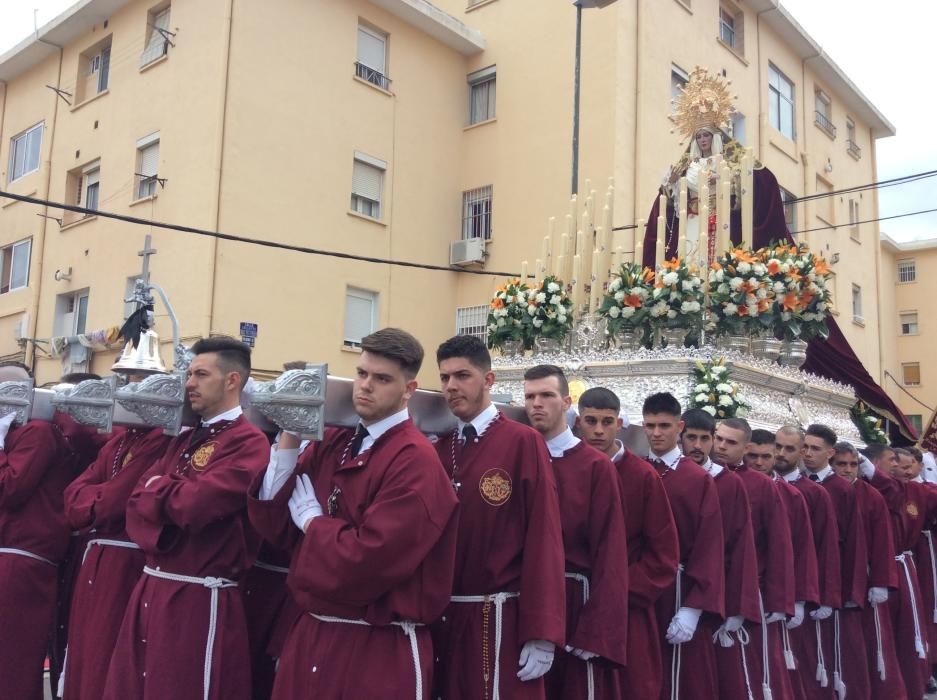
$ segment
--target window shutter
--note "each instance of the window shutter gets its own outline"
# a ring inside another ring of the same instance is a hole
[[[164,35],[158,29],[169,30],[170,10],[166,9],[153,18],[153,27],[151,27],[146,46],[141,58],[140,65],[143,66],[165,55],[167,51],[168,43]]]
[[[345,340],[355,343],[360,343],[361,339],[372,332],[374,298],[365,297],[365,293],[359,293],[347,292],[346,297],[345,330]]]
[[[140,174],[146,177],[156,176],[158,174],[159,158],[159,142],[157,141],[141,149],[140,168]]]
[[[358,54],[357,61],[380,73],[385,75],[385,40],[374,33],[360,27],[358,29]]]
[[[85,179],[85,188],[99,183],[100,175],[99,169],[95,169],[86,173],[84,177]]]
[[[373,201],[380,202],[381,198],[382,183],[383,171],[375,167],[355,159],[354,163],[353,174],[352,193]]]
[[[98,80],[98,93],[108,88],[109,64],[111,50],[110,46],[108,46],[102,50],[100,61],[101,65]]]

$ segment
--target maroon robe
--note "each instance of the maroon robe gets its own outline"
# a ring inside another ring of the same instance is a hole
[[[730,469],[741,478],[745,487],[751,509],[752,528],[758,568],[758,583],[762,601],[763,611],[766,615],[777,612],[790,615],[794,613],[795,576],[794,557],[788,513],[781,495],[771,478],[741,464]],[[781,627],[785,621],[779,621],[766,627],[759,621],[746,625],[751,638],[747,653],[753,692],[756,698],[762,697],[762,684],[766,681],[771,689],[773,700],[786,700],[794,696],[784,659]],[[764,668],[765,647],[767,646],[768,674]]]
[[[667,468],[660,474],[668,496],[678,533],[682,571],[678,574],[680,606],[703,610],[696,632],[689,642],[675,646],[666,641],[666,631],[677,609],[677,589],[676,584],[662,594],[656,606],[662,644],[664,671],[661,698],[671,698],[671,672],[680,666],[678,698],[710,700],[717,695],[718,680],[712,635],[725,615],[725,553],[722,518],[716,484],[709,474],[689,458],[681,457],[674,469]]]
[[[15,553],[0,553],[0,692],[3,696],[23,700],[41,700],[44,662],[56,605],[57,569],[69,545],[70,533],[62,508],[63,491],[72,477],[71,470],[63,467],[73,457],[60,430],[51,423],[37,420],[10,429],[0,456],[0,548],[23,550],[43,560]]]
[[[937,599],[935,599],[935,588],[937,584],[935,573],[937,566],[937,516],[933,515],[925,521],[921,536],[915,548],[914,553],[923,606],[920,614],[925,628],[928,642],[928,653],[929,661],[932,666],[937,662]],[[926,487],[933,491],[937,486],[928,482],[923,482]]]
[[[595,653],[600,657],[589,662],[594,681],[594,698],[598,700],[622,698],[615,671],[627,662],[628,573],[627,542],[618,479],[613,463],[602,453],[582,441],[552,461],[558,487],[566,566],[566,645]],[[547,697],[556,700],[584,700],[588,698],[587,663],[558,647],[554,663],[546,677]],[[588,588],[584,590],[585,582],[571,576],[585,576]]]
[[[254,561],[260,540],[248,522],[246,506],[249,485],[268,465],[269,445],[263,433],[241,416],[232,421],[221,421],[210,426],[210,432],[188,431],[169,442],[160,460],[143,474],[129,498],[126,514],[126,533],[143,549],[148,567],[168,574],[237,581]],[[217,600],[212,654],[210,661],[210,700],[248,700],[251,688],[246,623],[239,591],[235,587],[209,588],[199,583],[169,580],[144,574],[133,590],[118,636],[105,687],[104,700],[130,700],[146,698],[199,699],[203,698],[206,655],[212,615],[212,600]]]
[[[889,601],[874,606],[868,603],[862,611],[862,619],[870,683],[869,696],[875,700],[905,700],[907,696],[897,659],[895,641],[889,608]],[[858,505],[862,514],[868,550],[868,586],[889,589],[890,600],[896,597],[899,584],[895,559],[894,539],[889,511],[884,499],[872,486],[862,479],[857,479],[854,483]],[[850,687],[849,664],[847,662],[847,688]],[[853,654],[847,655],[844,649],[844,658],[851,659]],[[881,647],[881,661],[879,657],[879,643]],[[881,677],[883,671],[886,678]]]
[[[72,700],[96,700],[102,697],[109,664],[128,600],[142,572],[145,560],[142,550],[96,542],[77,554],[79,567],[68,629],[68,666],[65,678],[65,696]],[[82,533],[81,541],[110,540],[130,543],[124,526],[127,501],[141,475],[161,457],[170,439],[159,429],[133,429],[116,434],[102,449],[94,463],[69,485],[64,494],[65,511],[70,527]]]
[[[452,582],[458,514],[455,493],[432,447],[409,418],[385,431],[366,452],[341,460],[355,432],[348,429],[330,430],[323,441],[303,453],[295,473],[308,474],[326,514],[311,520],[304,534],[293,524],[286,504],[295,481],[288,481],[272,501],[256,499],[263,475],[254,480],[249,507],[252,521],[268,541],[293,550],[287,584],[294,599],[305,613],[295,620],[281,652],[272,698],[361,698],[411,700],[418,682],[428,699],[432,682],[433,648],[427,625],[437,620],[448,603]],[[400,623],[418,624],[414,633],[419,653],[420,679],[416,679],[410,641]],[[322,620],[313,616],[337,618],[359,624]]]
[[[662,635],[658,629],[655,606],[660,595],[674,584],[680,554],[678,537],[667,495],[659,473],[647,462],[625,448],[623,455],[615,462],[621,489],[627,537],[627,550],[629,562],[628,637],[627,666],[619,671],[619,686],[624,697],[656,698],[660,695],[663,673],[661,643]]]
[[[459,485],[457,493],[461,505],[453,596],[482,596],[500,593],[520,593],[504,601],[499,671],[500,696],[505,700],[531,700],[545,697],[543,678],[524,682],[517,678],[519,655],[524,644],[531,640],[547,640],[562,648],[565,635],[565,600],[564,555],[559,504],[554,472],[542,436],[531,428],[499,415],[478,438],[455,446],[455,465],[453,461],[453,433],[435,444],[445,469]],[[493,603],[453,602],[434,629],[439,664],[436,694],[448,700],[474,700],[493,696],[495,649],[496,608]],[[488,666],[482,663],[487,648]]]

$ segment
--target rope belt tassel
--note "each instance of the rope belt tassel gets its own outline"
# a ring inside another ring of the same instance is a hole
[[[914,594],[913,580],[910,567],[914,565],[912,554],[910,551],[905,551],[896,556],[896,560],[900,563],[906,579],[910,597],[914,625],[915,645],[915,649],[918,657],[922,659],[926,658],[926,651],[922,640],[921,623]]]
[[[590,595],[590,584],[588,578],[582,574],[566,572],[565,577],[577,581],[582,585],[583,595],[583,606],[588,602]],[[586,661],[587,687],[587,694],[588,700],[595,700],[595,691],[594,670],[592,660]]]
[[[491,700],[500,700],[500,656],[503,620],[503,605],[509,598],[518,598],[520,594],[516,592],[501,592],[489,595],[481,595],[451,596],[450,601],[454,603],[483,603],[483,656],[486,655],[488,633],[487,628],[487,611],[493,604],[495,611],[495,647],[493,692]],[[483,671],[485,682],[486,695],[488,684],[488,663],[485,661]]]

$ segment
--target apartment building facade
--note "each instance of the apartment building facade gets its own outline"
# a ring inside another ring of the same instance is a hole
[[[487,300],[500,277],[479,272],[519,272],[521,259],[534,262],[550,216],[564,217],[570,194],[576,8],[571,3],[536,0],[288,0],[272,6],[238,0],[84,0],[0,58],[0,181],[7,192],[299,248],[430,266],[413,268],[271,247],[143,226],[6,199],[0,200],[0,355],[25,354],[44,382],[61,373],[61,360],[46,358],[46,339],[119,324],[127,311],[124,299],[139,271],[143,236],[153,235],[152,278],[169,292],[186,341],[212,333],[238,334],[241,323],[257,323],[255,365],[273,371],[286,359],[328,361],[336,374],[351,375],[361,336],[385,324],[413,330],[429,350],[457,330],[483,334]],[[646,215],[663,174],[684,148],[670,132],[670,98],[696,64],[724,74],[739,96],[733,133],[773,170],[790,200],[875,182],[875,141],[895,130],[785,10],[770,0],[621,0],[582,11],[579,191],[615,183],[614,226],[628,226]],[[881,374],[874,270],[879,266],[878,225],[875,189],[791,203],[789,227],[835,262],[836,296],[842,329],[874,377]],[[105,372],[113,355],[97,352],[88,366]],[[632,230],[621,229],[612,243],[632,251]],[[454,243],[457,259],[482,258],[478,264],[448,269]],[[158,332],[168,342],[169,325],[158,307]],[[842,311],[857,291],[862,313]],[[434,387],[431,361],[420,379]]]

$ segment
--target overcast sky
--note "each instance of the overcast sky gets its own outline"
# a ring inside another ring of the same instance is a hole
[[[892,0],[886,5],[880,0],[781,0],[784,6],[896,128],[897,136],[878,141],[878,181],[937,169],[937,139],[925,128],[934,125],[937,108],[937,89],[931,78],[935,29],[937,25],[937,0]],[[72,4],[74,0],[0,0],[0,53],[4,52],[34,31],[33,11],[38,9],[38,23],[40,27]],[[881,190],[880,203],[882,217],[937,207],[937,181],[937,177]],[[883,221],[880,228],[894,238],[902,240],[937,237],[937,213]]]

